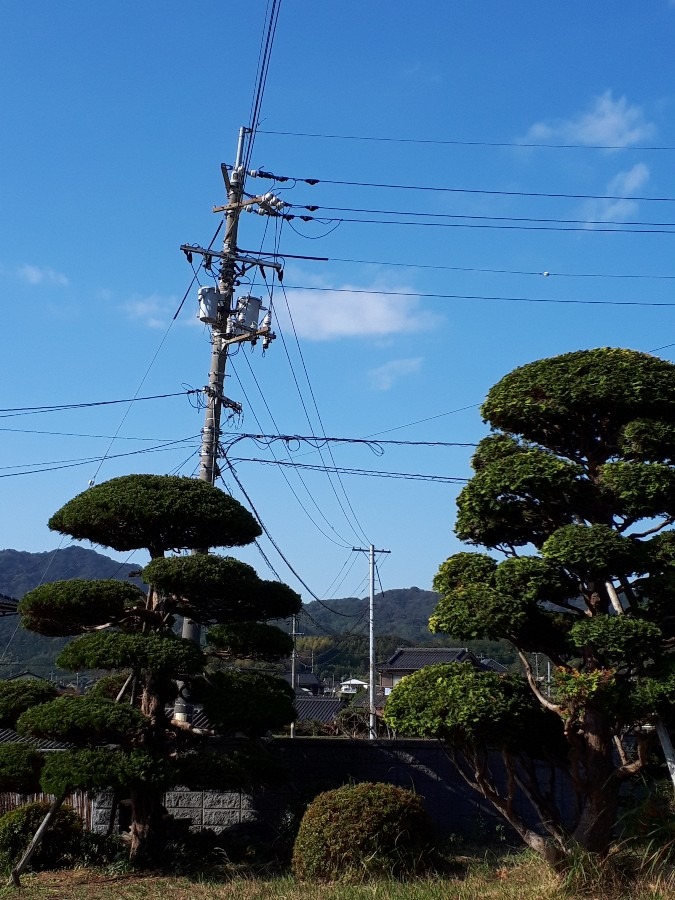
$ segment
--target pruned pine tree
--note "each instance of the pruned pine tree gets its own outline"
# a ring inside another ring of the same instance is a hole
[[[28,706],[0,685],[0,714],[7,697],[7,716],[23,734],[69,741],[75,749],[47,756],[39,776],[43,789],[58,796],[78,788],[92,792],[110,790],[131,800],[130,855],[139,863],[153,862],[161,853],[164,842],[163,792],[175,784],[216,789],[250,788],[274,776],[274,765],[261,763],[262,746],[255,740],[272,728],[281,728],[294,719],[293,694],[286,682],[259,671],[211,671],[213,658],[275,660],[290,655],[291,638],[266,620],[288,617],[300,610],[301,598],[285,585],[260,579],[251,567],[233,558],[200,553],[188,556],[164,554],[197,548],[242,546],[251,542],[261,533],[253,517],[234,499],[203,481],[171,476],[133,475],[112,479],[75,497],[49,519],[50,529],[121,551],[146,549],[152,558],[141,574],[149,587],[147,595],[130,584],[112,580],[92,581],[74,580],[42,585],[25,595],[18,606],[23,626],[41,634],[74,636],[57,661],[66,670],[109,670],[113,675],[84,697],[40,697]],[[178,682],[186,683],[203,704],[206,717],[220,734],[244,737],[230,753],[215,753],[202,735],[173,723],[167,710],[174,704]],[[177,616],[186,616],[208,627],[206,648],[176,636],[173,628]],[[37,772],[33,756],[0,759],[0,776],[14,768],[28,781]]]
[[[620,786],[641,772],[654,741],[654,725],[673,724],[675,716],[675,366],[659,358],[630,350],[605,348],[571,353],[531,363],[512,371],[491,389],[481,411],[492,432],[479,445],[472,460],[474,475],[458,497],[457,536],[494,553],[460,552],[442,564],[433,584],[442,595],[429,627],[461,639],[506,639],[517,649],[525,674],[527,690],[510,678],[456,668],[410,676],[394,689],[385,710],[389,725],[408,733],[435,734],[446,741],[463,776],[492,802],[529,845],[553,862],[562,860],[577,846],[605,855],[616,832]],[[577,795],[578,814],[572,823],[563,819],[553,797],[538,783],[535,759],[554,759],[566,768]],[[524,791],[547,839],[529,830],[513,800]],[[544,685],[532,668],[532,653],[552,663],[552,685]],[[507,777],[501,782],[491,776],[488,754],[501,750]]]

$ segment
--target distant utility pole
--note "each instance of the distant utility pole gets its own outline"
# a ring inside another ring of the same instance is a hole
[[[293,641],[293,647],[291,659],[291,686],[295,697],[297,678],[297,661],[296,638],[304,633],[297,631],[297,615],[292,615],[292,629],[291,634]],[[291,738],[295,738],[295,722],[292,722],[290,728],[290,734]]]
[[[390,553],[390,550],[378,550],[371,544],[368,550],[361,548],[352,548],[352,552],[368,552],[369,556],[369,739],[374,741],[377,737],[377,721],[375,699],[375,648],[374,625],[375,566],[375,553]]]
[[[204,269],[211,272],[214,260],[220,260],[217,287],[201,287],[198,292],[199,319],[211,327],[211,358],[208,384],[203,390],[205,397],[205,415],[201,441],[199,479],[214,485],[219,474],[218,464],[221,415],[223,406],[241,413],[241,406],[223,395],[227,355],[230,346],[246,342],[254,344],[261,338],[264,351],[276,337],[271,329],[271,311],[267,310],[261,322],[262,298],[246,295],[235,301],[234,295],[242,277],[249,268],[272,269],[282,280],[284,268],[273,258],[267,258],[264,254],[254,255],[242,254],[237,247],[238,224],[242,209],[247,208],[262,215],[279,216],[285,204],[271,193],[244,199],[245,174],[244,163],[246,138],[251,130],[242,126],[239,132],[235,164],[231,169],[225,163],[221,167],[227,194],[227,205],[213,208],[216,213],[225,213],[225,231],[221,252],[196,245],[182,245],[181,249],[191,263],[194,254],[202,255]],[[191,712],[184,686],[175,707],[175,718],[179,721],[189,721]],[[199,624],[184,618],[181,635],[199,644],[201,631]],[[207,547],[192,552],[209,552]]]

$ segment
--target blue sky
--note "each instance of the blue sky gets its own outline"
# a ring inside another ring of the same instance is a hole
[[[319,206],[322,222],[270,223],[259,216],[242,216],[239,244],[248,249],[271,249],[276,238],[282,253],[329,258],[327,262],[286,260],[286,295],[274,287],[277,340],[266,355],[244,349],[229,359],[226,393],[245,407],[242,420],[227,424],[226,433],[279,433],[458,444],[475,442],[486,433],[477,407],[491,385],[514,367],[537,358],[592,346],[628,346],[674,359],[674,306],[675,275],[675,70],[675,3],[659,0],[605,4],[512,2],[335,3],[288,0],[282,4],[251,166],[298,179],[319,178],[317,185],[288,181],[274,188],[290,204]],[[5,0],[0,11],[2,165],[0,169],[0,287],[4,304],[0,483],[0,547],[36,551],[59,547],[60,538],[45,527],[49,515],[89,483],[131,472],[194,472],[202,415],[182,392],[205,385],[209,363],[208,334],[196,319],[196,284],[174,323],[170,324],[193,275],[179,244],[208,244],[219,221],[210,208],[225,201],[219,163],[233,161],[238,128],[248,124],[266,6],[255,0],[235,15],[225,2],[162,3]],[[324,598],[367,593],[366,559],[351,549],[369,542],[392,551],[379,566],[383,587],[430,586],[438,565],[459,546],[452,534],[457,484],[345,474],[331,480],[323,473],[241,461],[236,472],[277,545],[312,591]],[[382,445],[380,456],[367,446],[339,444],[332,447],[335,465],[353,469],[466,478],[471,448]],[[177,397],[32,415],[7,412],[36,406],[86,403],[162,394]],[[311,599],[266,537],[260,544],[279,575]],[[291,459],[309,465],[334,464],[328,454],[291,446]],[[272,459],[271,451],[244,438],[231,456]],[[242,554],[265,578],[272,575],[253,547]],[[269,190],[271,182],[249,179],[250,192]],[[259,276],[251,289],[269,299]],[[290,459],[278,444],[276,458]]]

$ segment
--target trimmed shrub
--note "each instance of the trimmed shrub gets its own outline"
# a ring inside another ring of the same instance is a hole
[[[360,880],[372,877],[403,877],[429,871],[433,857],[432,825],[420,797],[407,790],[382,783],[363,783],[343,787],[320,794],[309,805],[303,817],[293,850],[293,872],[299,880]]]
[[[80,854],[83,830],[81,819],[70,807],[61,806],[43,837],[42,841],[30,860],[30,867],[33,871],[68,867],[76,861]],[[8,870],[18,861],[30,842],[50,807],[47,803],[36,802],[24,805],[0,816],[0,869]]]

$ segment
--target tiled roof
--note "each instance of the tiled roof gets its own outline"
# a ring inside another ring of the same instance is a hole
[[[337,715],[345,703],[337,698],[317,698],[309,696],[303,697],[297,696],[295,700],[295,708],[298,716],[297,721],[316,721],[328,723],[334,721]]]
[[[477,660],[470,651],[465,648],[399,648],[386,663],[380,664],[376,668],[381,672],[387,673],[410,672],[417,671],[425,666],[437,664],[470,661],[477,665]]]
[[[488,657],[484,657],[480,659],[480,666],[500,674],[508,671],[507,667],[498,661]]]
[[[16,614],[18,601],[11,597],[0,593],[0,616]]]
[[[0,744],[12,744],[16,743],[23,744],[28,744],[39,750],[49,751],[50,750],[65,750],[72,749],[73,745],[60,741],[35,738],[21,735],[12,729],[0,729]]]

